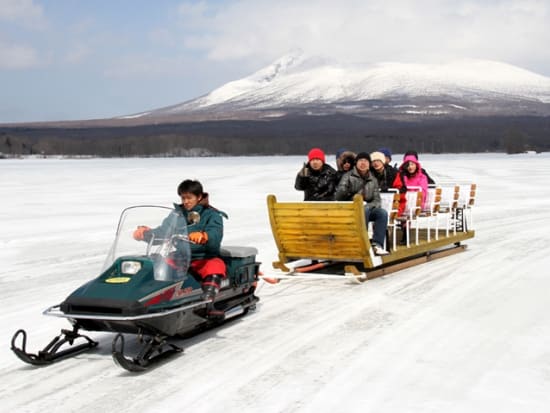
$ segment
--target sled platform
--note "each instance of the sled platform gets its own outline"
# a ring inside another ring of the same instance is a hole
[[[278,249],[278,261],[273,262],[273,267],[287,273],[292,271],[287,264],[300,259],[308,259],[314,261],[328,261],[345,268],[345,272],[357,274],[366,272],[365,280],[383,275],[437,258],[465,250],[461,242],[474,237],[475,232],[467,229],[465,224],[462,231],[449,231],[438,229],[438,238],[434,236],[433,229],[430,238],[427,233],[428,229],[419,228],[419,243],[411,242],[409,246],[401,245],[390,251],[390,255],[380,256],[375,255],[370,242],[364,215],[364,203],[361,195],[356,195],[352,201],[316,202],[278,202],[274,195],[268,195],[267,199],[268,209],[272,232]]]

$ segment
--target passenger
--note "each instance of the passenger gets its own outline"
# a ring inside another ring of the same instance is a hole
[[[308,154],[308,161],[297,174],[295,182],[295,190],[304,191],[304,201],[333,201],[335,188],[338,182],[337,174],[333,167],[325,163],[325,154],[320,148],[312,148]]]
[[[408,156],[414,156],[418,162],[418,152],[413,150],[408,150],[404,155],[403,160]],[[424,168],[421,169],[422,172],[426,177],[428,181],[428,184],[433,185],[435,185],[435,181],[431,178]]]
[[[224,262],[220,257],[220,249],[223,236],[223,217],[227,218],[227,214],[209,205],[208,193],[204,192],[200,181],[186,179],[180,183],[177,189],[177,193],[181,198],[181,204],[174,204],[175,211],[187,218],[187,226],[189,231],[188,238],[190,242],[191,255],[190,272],[200,277],[203,291],[202,298],[212,303],[219,291],[222,279],[226,277],[226,267]],[[133,236],[135,240],[148,240],[153,235],[162,236],[170,222],[167,218],[159,227],[152,229],[145,226],[140,226],[134,231]],[[214,311],[211,305],[208,309],[211,316]]]
[[[343,175],[350,170],[355,166],[355,158],[356,154],[352,151],[344,150],[337,159],[336,164],[337,162],[337,177],[339,182]]]
[[[385,162],[386,164],[391,166],[392,157],[392,153],[390,149],[385,147],[383,148],[378,149],[378,152],[380,152],[384,154],[385,158]],[[392,167],[395,169],[397,169],[397,163]]]
[[[335,156],[336,164],[338,164],[338,160],[344,152],[349,152],[349,150],[343,147],[337,150]]]
[[[420,164],[416,157],[413,154],[404,156],[404,161],[399,170],[402,182],[409,192],[411,187],[420,187],[422,192],[423,199],[422,200],[422,208],[425,208],[427,199],[428,187],[428,180],[422,169]]]
[[[370,154],[371,160],[371,171],[376,178],[381,192],[388,192],[390,188],[400,189],[404,187],[397,169],[393,168],[390,164],[386,163],[386,156],[381,152],[373,152]]]
[[[365,152],[361,152],[356,157],[356,163],[354,168],[345,174],[344,174],[337,187],[335,195],[335,199],[339,201],[347,201],[352,199],[355,194],[361,194],[366,203],[365,208],[365,220],[367,224],[372,220],[374,228],[373,247],[375,255],[387,255],[388,253],[383,247],[386,234],[388,219],[387,211],[381,208],[381,199],[377,180],[370,172],[370,155]]]

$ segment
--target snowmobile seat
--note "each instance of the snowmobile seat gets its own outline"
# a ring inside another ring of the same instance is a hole
[[[222,246],[220,250],[220,255],[226,266],[228,280],[238,284],[246,283],[252,280],[255,274],[259,273],[259,267],[260,263],[256,262],[256,256],[258,251],[255,247],[241,246]]]
[[[238,258],[255,257],[259,251],[255,247],[241,246],[222,246],[220,250],[220,255],[223,257],[234,257]]]

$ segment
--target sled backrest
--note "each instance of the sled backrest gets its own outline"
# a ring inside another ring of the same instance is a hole
[[[405,193],[406,199],[406,204],[405,209],[403,213],[403,218],[406,218],[410,220],[415,220],[421,212],[423,201],[423,197],[426,195],[422,192],[422,188],[413,186],[409,186],[407,192]]]
[[[268,195],[267,201],[270,221],[273,235],[279,251],[279,262],[272,263],[277,269],[290,261],[303,258],[321,260],[360,262],[367,267],[373,266],[370,254],[370,244],[366,230],[363,198],[357,194],[351,202],[277,202],[275,195]]]
[[[428,188],[427,199],[424,207],[421,212],[421,215],[433,215],[438,213],[440,208],[441,199],[442,193],[442,188],[437,186],[433,186]]]
[[[381,202],[381,207],[387,211],[388,215],[388,223],[392,223],[397,216],[400,202],[400,195],[397,189],[391,189],[386,192],[380,192]]]
[[[460,186],[456,184],[441,184],[442,193],[441,191],[440,211],[447,213],[454,211],[458,207],[458,203],[460,194]]]
[[[460,185],[460,194],[458,202],[458,206],[464,208],[472,207],[475,203],[477,184],[473,183],[465,184]]]

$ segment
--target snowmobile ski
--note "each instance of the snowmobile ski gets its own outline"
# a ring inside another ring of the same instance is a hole
[[[89,349],[96,347],[99,343],[86,336],[78,333],[78,328],[76,327],[72,330],[62,330],[60,335],[55,337],[41,350],[35,354],[26,351],[27,334],[25,330],[21,329],[16,332],[12,338],[11,345],[11,349],[20,359],[29,364],[38,366],[43,365],[47,365],[59,360],[81,353]],[[73,345],[76,339],[83,338],[85,342],[77,345]],[[72,346],[60,351],[61,347],[66,344]],[[21,346],[19,347],[16,342],[21,335]]]
[[[137,356],[130,358],[124,355],[124,347],[125,343],[123,334],[119,333],[114,337],[112,344],[112,356],[116,364],[128,371],[133,372],[142,372],[148,369],[152,364],[156,364],[161,361],[166,359],[174,354],[183,352],[183,348],[167,342],[166,337],[160,336],[156,336],[145,339],[141,339],[143,343],[142,347]]]

